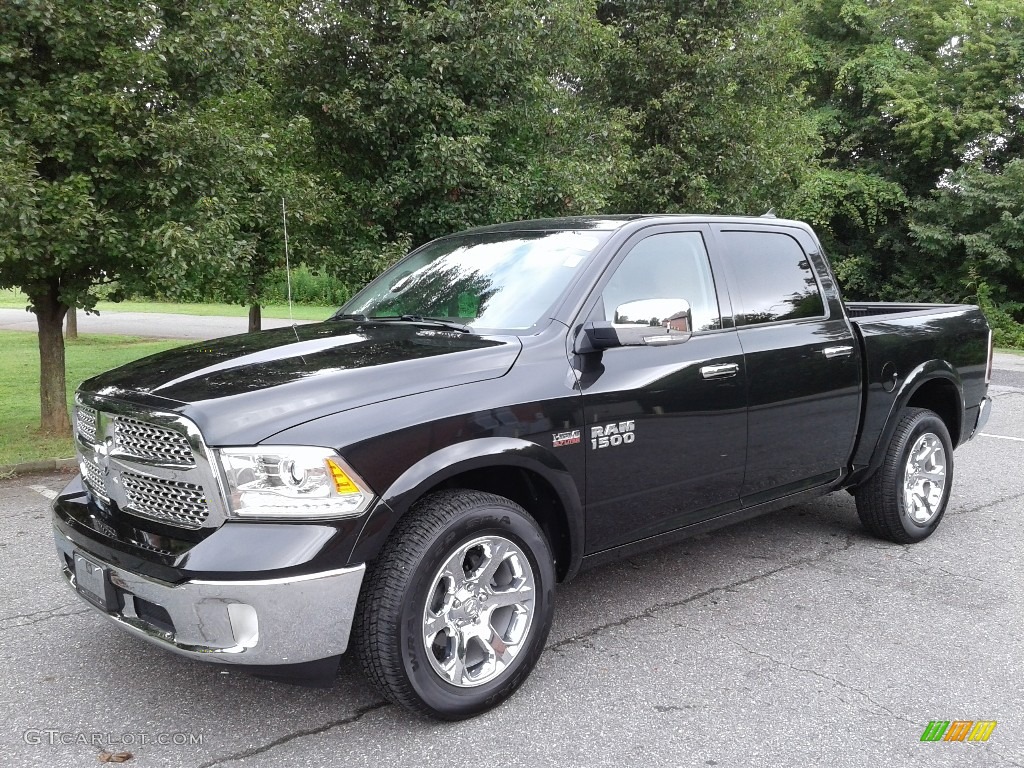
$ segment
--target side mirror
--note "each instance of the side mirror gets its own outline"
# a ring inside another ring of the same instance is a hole
[[[692,314],[690,304],[685,299],[643,299],[622,304],[616,308],[612,321],[594,321],[585,323],[576,343],[576,353],[584,353],[622,346],[665,345],[686,342],[692,334]]]

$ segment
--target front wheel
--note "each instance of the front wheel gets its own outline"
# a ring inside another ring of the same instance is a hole
[[[908,407],[903,412],[878,471],[856,491],[857,512],[865,528],[878,537],[899,543],[913,543],[925,539],[936,530],[946,510],[953,478],[953,447],[945,424],[933,411]]]
[[[492,708],[510,696],[528,676],[543,649],[553,616],[554,566],[548,543],[537,523],[520,506],[503,497],[471,490],[454,490],[435,493],[419,502],[399,524],[368,573],[355,621],[356,651],[365,673],[386,698],[417,713],[449,720],[467,718]]]

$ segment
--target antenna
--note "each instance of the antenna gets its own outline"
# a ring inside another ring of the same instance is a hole
[[[281,200],[284,240],[284,247],[286,263],[286,277],[289,318],[293,327],[295,326],[292,307],[292,288],[290,276],[290,260],[288,239],[286,206],[284,196]]]
[[[760,216],[762,218],[776,218],[775,207],[770,207],[768,211]]]

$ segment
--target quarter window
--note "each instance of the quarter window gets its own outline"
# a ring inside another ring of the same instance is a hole
[[[727,231],[721,233],[732,277],[731,287],[738,300],[743,325],[752,325],[787,320],[824,316],[825,312],[822,296],[807,256],[797,242],[785,233]]]

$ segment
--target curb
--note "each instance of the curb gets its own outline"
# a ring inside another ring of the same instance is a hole
[[[60,458],[26,462],[10,465],[0,465],[0,477],[6,477],[16,475],[49,472],[65,469],[77,468],[77,458]]]

